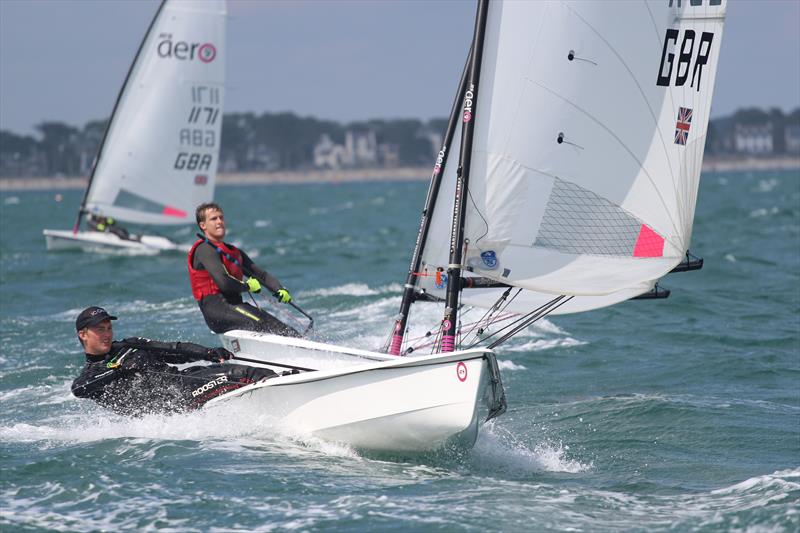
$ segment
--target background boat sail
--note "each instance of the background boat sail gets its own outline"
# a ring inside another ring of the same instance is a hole
[[[94,164],[73,231],[44,230],[48,249],[110,247],[154,251],[182,248],[162,236],[144,235],[125,240],[113,234],[94,231],[78,231],[83,216],[89,214],[135,224],[177,225],[194,223],[195,206],[213,199],[220,145],[225,74],[225,34],[226,0],[163,0],[139,48],[118,96]]]
[[[432,283],[446,290],[446,312],[428,354],[403,357],[260,333],[233,330],[222,335],[223,343],[240,358],[279,369],[294,365],[302,372],[238,390],[219,402],[240,396],[306,432],[357,446],[385,450],[429,450],[456,439],[470,446],[475,441],[481,406],[488,408],[487,419],[505,412],[505,398],[493,348],[536,319],[575,299],[585,308],[602,307],[643,293],[683,260],[688,250],[725,10],[725,1],[507,2],[480,0],[471,52],[425,206],[400,315],[388,345],[390,354],[411,353],[402,349],[410,303],[420,287]],[[500,286],[525,292],[518,302],[533,305],[489,345],[487,337],[462,350],[471,340],[458,315],[464,285],[471,283],[494,291]],[[460,155],[450,148],[460,143]]]

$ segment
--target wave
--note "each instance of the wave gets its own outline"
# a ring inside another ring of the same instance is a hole
[[[509,345],[506,349],[507,351],[516,352],[531,352],[547,350],[555,348],[560,348],[578,346],[589,344],[586,342],[569,337],[564,338],[548,339],[538,339],[520,344],[518,343]]]
[[[470,461],[477,470],[501,471],[518,477],[520,473],[545,472],[561,472],[575,474],[592,470],[592,463],[586,463],[568,457],[569,447],[561,442],[555,442],[545,441],[537,443],[532,449],[523,443],[508,430],[501,429],[499,425],[490,421],[484,425],[476,443]]]
[[[526,366],[516,364],[512,361],[506,360],[498,360],[498,366],[500,370],[507,370],[511,371],[526,370]]]
[[[650,407],[654,404],[659,405],[687,406],[696,408],[700,411],[727,409],[738,407],[746,407],[776,413],[796,414],[800,413],[800,406],[792,405],[765,400],[739,399],[727,397],[699,396],[688,394],[658,394],[632,393],[609,396],[590,396],[571,401],[560,402],[559,406],[599,405],[604,404],[620,410],[633,408]]]
[[[309,215],[314,216],[324,215],[332,213],[341,211],[352,210],[356,206],[355,202],[351,201],[347,201],[336,205],[332,205],[321,207],[309,207],[308,211]]]
[[[343,285],[318,289],[311,291],[304,291],[303,295],[307,297],[319,297],[342,296],[373,296],[381,293],[365,284],[359,283],[350,283]]]
[[[773,215],[780,213],[780,209],[776,206],[772,206],[774,207],[768,209],[766,208],[762,208],[756,209],[750,212],[749,215],[752,218],[758,218]]]

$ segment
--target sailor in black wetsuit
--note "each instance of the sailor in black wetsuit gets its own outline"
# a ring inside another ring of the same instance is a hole
[[[134,238],[129,234],[128,230],[118,225],[112,217],[105,217],[98,215],[90,214],[87,219],[87,226],[92,230],[102,232],[109,232],[116,235],[121,239],[126,240],[140,240],[138,237]]]
[[[76,321],[76,329],[86,355],[86,364],[72,385],[72,392],[76,397],[92,399],[103,406],[123,415],[137,415],[186,411],[198,408],[217,396],[255,382],[277,376],[269,369],[236,364],[219,364],[233,355],[223,348],[209,348],[193,343],[166,343],[136,337],[114,342],[111,321],[117,319],[99,307],[89,307],[80,313]],[[198,361],[212,361],[218,364],[192,366],[179,370],[173,365]]]
[[[249,292],[258,293],[264,285],[283,303],[290,303],[291,296],[275,277],[257,266],[244,252],[223,241],[226,232],[224,214],[216,203],[208,203],[198,206],[196,213],[197,222],[206,237],[194,243],[187,257],[189,275],[193,295],[197,301],[209,328],[217,334],[236,329],[262,331],[287,336],[300,337],[299,333],[268,313],[242,300],[242,293]],[[245,272],[251,277],[244,281]]]

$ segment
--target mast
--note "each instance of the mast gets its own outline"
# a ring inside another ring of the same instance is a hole
[[[461,287],[460,283],[466,209],[472,150],[475,119],[477,110],[477,100],[488,7],[488,0],[479,0],[477,10],[475,27],[467,86],[464,96],[462,119],[463,123],[459,167],[457,173],[450,250],[445,310],[442,326],[442,352],[453,352],[455,345],[458,316],[458,304]]]
[[[102,155],[105,144],[120,102],[128,84],[132,72],[138,60],[144,46],[152,30],[154,25],[165,5],[168,0],[162,0],[144,36],[130,65],[123,83],[118,94],[113,107],[111,115],[107,124],[96,156],[93,162],[89,178],[73,229],[73,233],[77,233],[79,228],[82,216],[86,212],[85,207],[99,161]]]
[[[414,300],[414,290],[416,286],[416,276],[420,268],[423,251],[426,243],[432,216],[438,196],[440,187],[452,141],[460,114],[460,106],[465,90],[467,73],[471,60],[471,49],[463,69],[456,96],[453,102],[441,149],[437,155],[437,160],[433,169],[430,183],[424,207],[422,212],[418,234],[413,253],[402,298],[400,309],[391,338],[391,345],[383,349],[392,355],[400,355],[400,351],[407,324],[410,307]]]

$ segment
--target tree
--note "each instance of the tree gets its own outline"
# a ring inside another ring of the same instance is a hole
[[[42,159],[38,141],[33,136],[21,136],[8,131],[0,130],[0,176],[15,177],[28,176],[32,174],[42,174],[45,170],[37,168]]]
[[[60,173],[70,175],[78,174],[80,170],[80,158],[76,146],[79,130],[71,126],[58,122],[44,122],[34,127],[42,134],[41,146],[45,153],[47,164],[46,171],[50,174]]]

